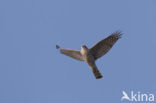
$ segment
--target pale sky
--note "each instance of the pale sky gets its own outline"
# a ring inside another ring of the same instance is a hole
[[[1,0],[0,3],[0,76],[0,103],[124,103],[121,99],[123,90],[130,94],[130,91],[145,93],[152,93],[156,95],[156,84],[155,80],[156,76],[156,39],[156,11],[156,0],[76,0]],[[90,68],[86,63],[72,59],[59,53],[54,46],[57,44],[64,48],[70,48],[80,50],[81,45],[85,44],[89,48],[93,46],[98,41],[108,36],[108,35],[116,30],[120,30],[124,33],[123,36],[106,55],[96,61],[97,66],[104,77],[99,80],[95,79]]]

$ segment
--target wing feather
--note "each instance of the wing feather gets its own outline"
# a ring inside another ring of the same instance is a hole
[[[78,60],[83,61],[84,61],[83,57],[80,52],[81,51],[70,49],[64,49],[60,48],[60,51],[61,53],[71,57]]]
[[[116,42],[120,37],[121,39],[121,35],[122,35],[120,31],[117,31],[111,34],[111,35],[104,39],[100,41],[90,49],[90,53],[94,56],[95,60],[106,54],[112,47]]]

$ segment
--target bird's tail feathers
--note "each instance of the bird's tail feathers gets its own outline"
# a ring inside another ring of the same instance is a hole
[[[94,75],[96,78],[97,79],[99,79],[103,77],[96,66],[92,66],[94,67],[91,67]]]

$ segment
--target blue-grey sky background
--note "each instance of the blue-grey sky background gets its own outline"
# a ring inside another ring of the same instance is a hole
[[[0,103],[122,103],[121,98],[123,90],[129,93],[133,90],[137,93],[139,91],[142,93],[152,93],[156,95],[156,84],[155,80],[156,76],[156,14],[156,0],[0,0]],[[98,41],[108,36],[108,35],[117,30],[121,30],[124,34],[123,36],[106,55],[99,59],[96,63],[100,71],[103,75],[103,79],[96,80],[93,75],[91,70],[87,64],[70,58],[59,53],[54,46],[57,44],[64,48],[70,48],[80,50],[80,45],[85,44],[90,48]]]

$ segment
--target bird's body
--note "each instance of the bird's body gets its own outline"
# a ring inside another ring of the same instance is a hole
[[[91,67],[92,71],[97,79],[102,78],[102,76],[99,71],[95,63],[95,60],[93,56],[90,52],[88,48],[87,47],[83,45],[81,48],[81,51],[80,52],[84,58],[84,61]]]
[[[83,61],[85,61],[91,68],[96,78],[97,79],[102,78],[102,76],[97,67],[95,63],[96,60],[107,53],[112,47],[117,40],[121,37],[121,32],[115,32],[106,38],[98,42],[96,45],[89,49],[84,45],[81,46],[81,50],[79,51],[71,49],[64,49],[60,48],[57,44],[56,47],[56,48],[60,50],[61,53],[71,57],[78,60]]]

